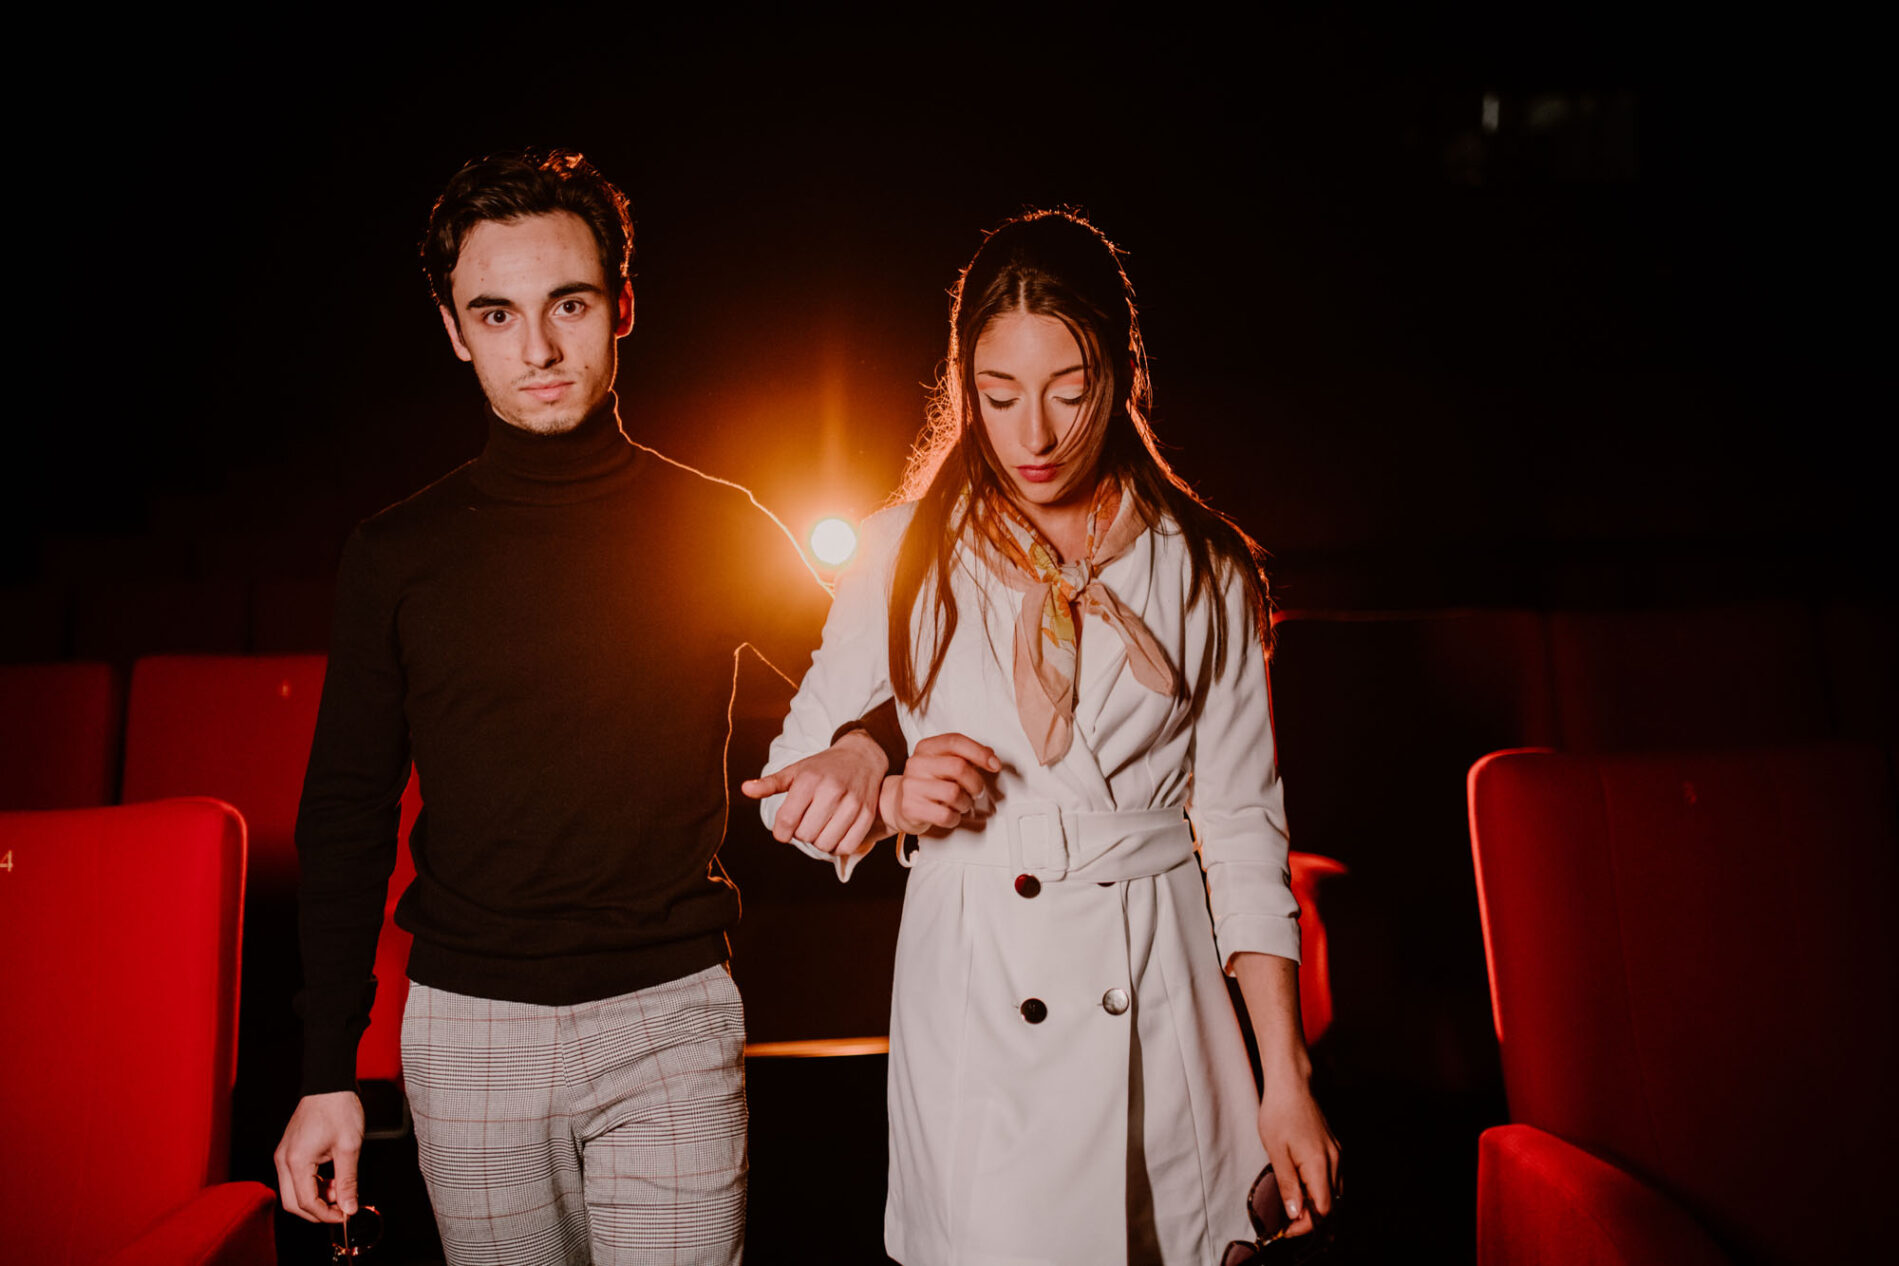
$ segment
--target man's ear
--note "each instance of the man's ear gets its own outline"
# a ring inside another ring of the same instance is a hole
[[[634,302],[633,291],[630,281],[625,281],[617,298],[617,317],[615,329],[615,337],[623,337],[629,333],[634,323]]]
[[[438,305],[439,311],[455,355],[464,362],[472,362],[472,356],[464,342],[456,319],[450,308],[445,305]]]

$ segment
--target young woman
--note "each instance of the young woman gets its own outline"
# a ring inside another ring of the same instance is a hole
[[[892,697],[915,756],[881,787],[878,829],[916,835],[896,958],[889,1071],[890,1167],[885,1243],[904,1265],[1219,1261],[1229,1241],[1253,1239],[1245,1207],[1251,1183],[1270,1159],[1297,1233],[1330,1209],[1339,1149],[1311,1095],[1296,996],[1299,943],[1270,720],[1262,639],[1265,608],[1257,545],[1190,491],[1159,454],[1147,421],[1148,373],[1129,286],[1114,246],[1083,218],[1049,211],[1011,220],[987,238],[955,288],[946,375],[899,504],[867,521],[859,560],[842,579],[817,653],[767,767],[778,771],[830,745],[835,729]],[[851,807],[797,788],[764,806],[776,833],[822,857],[850,838]],[[1266,1091],[1259,1096],[1222,972],[1236,975],[1259,1041]],[[834,856],[843,879],[863,855]]]

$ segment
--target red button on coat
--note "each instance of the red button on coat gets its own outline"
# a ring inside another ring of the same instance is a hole
[[[1017,875],[1014,881],[1014,888],[1018,895],[1024,898],[1033,898],[1039,894],[1041,887],[1039,880],[1033,875],[1025,873]]]

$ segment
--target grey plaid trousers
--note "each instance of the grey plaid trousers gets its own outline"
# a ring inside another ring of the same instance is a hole
[[[716,966],[678,980],[597,1002],[561,1007],[491,1001],[412,984],[403,1020],[402,1058],[423,1171],[450,1266],[737,1265],[742,1251],[747,1166],[742,1005],[726,968]]]

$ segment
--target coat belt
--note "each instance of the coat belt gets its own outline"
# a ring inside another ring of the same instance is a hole
[[[1164,874],[1194,855],[1195,847],[1192,831],[1181,807],[1150,810],[1082,812],[1064,808],[1053,801],[1013,800],[985,815],[977,825],[966,825],[948,833],[924,835],[905,864],[942,864],[997,867],[1032,875],[1045,882],[1072,879],[1108,883]]]

